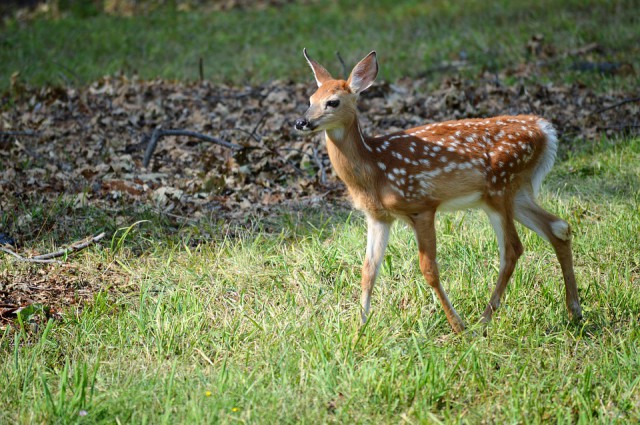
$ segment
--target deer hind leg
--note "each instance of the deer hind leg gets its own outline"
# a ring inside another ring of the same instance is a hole
[[[361,303],[362,309],[361,313],[362,323],[366,322],[370,307],[371,295],[381,262],[384,257],[389,237],[390,229],[392,221],[382,221],[368,215],[367,218],[367,245],[366,254],[362,270],[362,277],[361,286],[362,290],[361,297]]]
[[[459,333],[463,331],[465,327],[463,322],[449,300],[445,291],[440,282],[438,269],[436,261],[436,244],[435,221],[435,210],[412,218],[412,223],[417,239],[419,251],[419,261],[421,270],[427,282],[434,290],[445,312],[446,317],[454,332]]]
[[[516,220],[535,232],[553,246],[562,270],[565,287],[565,300],[567,308],[573,319],[577,321],[582,318],[582,314],[574,272],[571,244],[571,231],[568,223],[537,205],[529,191],[523,190],[516,195],[514,211]]]
[[[489,302],[481,318],[481,323],[488,323],[491,319],[494,312],[499,308],[501,300],[515,267],[517,261],[523,252],[523,247],[518,236],[510,209],[503,206],[494,207],[486,206],[485,211],[497,236],[500,252],[500,268],[497,283]]]

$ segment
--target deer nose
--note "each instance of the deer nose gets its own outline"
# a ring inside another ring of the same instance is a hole
[[[295,121],[295,128],[298,130],[303,130],[307,125],[308,127],[309,123],[307,119],[303,118],[300,118]]]

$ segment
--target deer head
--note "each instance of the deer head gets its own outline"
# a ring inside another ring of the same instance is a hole
[[[378,67],[375,50],[371,52],[355,66],[347,80],[335,80],[324,67],[310,58],[304,48],[303,53],[314,74],[318,87],[317,91],[310,97],[310,105],[303,117],[296,120],[295,125],[296,129],[303,132],[315,132],[343,128],[352,124],[356,116],[356,104],[359,93],[367,89],[374,81],[378,72]]]

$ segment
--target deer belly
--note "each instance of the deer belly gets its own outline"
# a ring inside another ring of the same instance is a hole
[[[474,192],[461,196],[445,200],[438,207],[438,211],[453,211],[478,207],[481,203],[482,193],[480,192]]]

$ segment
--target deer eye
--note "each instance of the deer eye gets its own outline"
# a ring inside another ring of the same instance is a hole
[[[336,108],[338,105],[339,107],[340,101],[338,100],[330,100],[326,102],[326,107]]]

